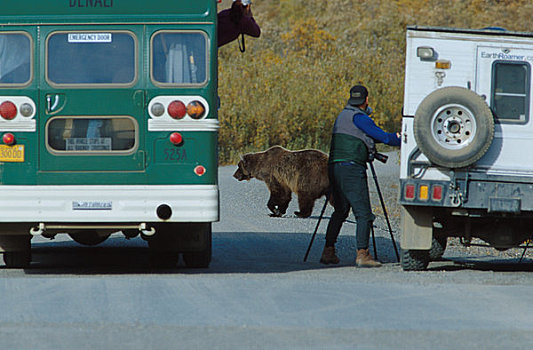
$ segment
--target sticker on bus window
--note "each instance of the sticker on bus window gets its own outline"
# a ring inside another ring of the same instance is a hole
[[[108,43],[112,42],[112,33],[68,33],[68,43],[93,43],[97,42],[104,43]]]

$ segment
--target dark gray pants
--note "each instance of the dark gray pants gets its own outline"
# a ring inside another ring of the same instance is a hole
[[[362,166],[354,163],[342,162],[337,162],[329,165],[329,175],[334,204],[334,211],[329,222],[326,233],[326,246],[334,246],[343,223],[347,217],[351,207],[357,221],[356,234],[357,249],[367,249],[369,245],[369,239],[371,227],[375,218],[372,212],[370,204],[366,171],[366,166]]]

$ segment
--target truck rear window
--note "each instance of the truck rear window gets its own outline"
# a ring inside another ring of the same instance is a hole
[[[132,118],[128,117],[93,118],[83,117],[56,117],[49,122],[47,126],[47,143],[49,148],[54,151],[65,152],[96,152],[100,153],[115,152],[127,152],[133,150],[136,145],[136,124]]]
[[[204,84],[207,79],[207,40],[206,35],[201,32],[158,32],[152,37],[151,46],[151,72],[152,80],[156,83],[174,85],[195,85]]]
[[[0,33],[0,85],[25,84],[29,82],[31,78],[31,39],[28,35],[20,33]]]
[[[61,32],[51,34],[47,41],[47,79],[53,84],[77,85],[82,84],[88,85],[103,84],[130,84],[134,82],[136,77],[136,40],[131,33],[123,32]]]
[[[503,121],[523,123],[528,120],[530,93],[530,67],[528,63],[524,62],[506,62],[496,61],[493,65],[492,109],[499,121]]]

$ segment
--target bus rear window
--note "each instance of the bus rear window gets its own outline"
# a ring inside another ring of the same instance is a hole
[[[133,150],[136,145],[136,124],[132,118],[126,117],[99,118],[69,117],[59,117],[53,119],[48,123],[47,130],[47,136],[48,146],[55,151],[78,152],[127,152]]]
[[[53,33],[47,40],[47,79],[53,84],[87,84],[91,85],[98,84],[130,84],[134,82],[136,77],[136,40],[130,33],[118,32],[100,32],[94,33],[78,32],[62,33]]]
[[[21,33],[0,33],[0,85],[13,84],[24,84],[29,82],[31,78],[31,40],[29,36]]]
[[[198,32],[158,32],[153,36],[151,46],[152,58],[151,56],[152,68],[151,74],[153,80],[157,83],[175,85],[194,85],[206,83],[207,77],[207,40],[205,34]]]

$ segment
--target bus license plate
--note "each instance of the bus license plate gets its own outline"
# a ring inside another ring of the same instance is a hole
[[[4,145],[0,145],[0,162],[24,162],[24,145],[16,145],[12,146]]]

